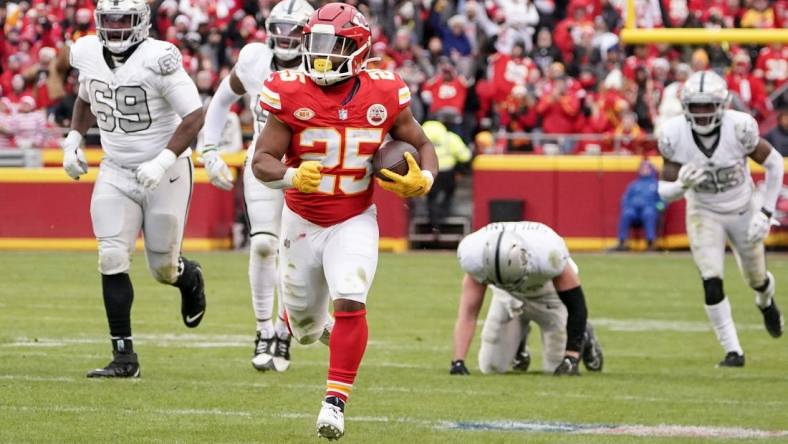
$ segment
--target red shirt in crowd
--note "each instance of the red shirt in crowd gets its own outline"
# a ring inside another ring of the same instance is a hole
[[[423,86],[423,91],[430,93],[432,100],[430,107],[430,112],[433,113],[443,108],[451,108],[457,110],[458,114],[462,115],[464,108],[467,95],[468,84],[463,77],[457,76],[450,80],[446,80],[439,74],[426,82]]]
[[[526,57],[515,58],[507,54],[496,53],[490,57],[490,66],[492,67],[491,80],[495,86],[495,93],[494,97],[496,101],[500,102],[506,99],[515,85],[525,85],[528,81],[531,72],[539,69],[530,58]]]

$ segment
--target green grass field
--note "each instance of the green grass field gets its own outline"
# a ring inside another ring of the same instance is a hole
[[[454,442],[463,443],[546,442],[595,443],[788,441],[788,338],[772,339],[764,330],[760,314],[730,257],[726,285],[747,359],[745,369],[723,370],[713,366],[723,355],[703,311],[701,285],[690,257],[684,253],[644,255],[576,255],[597,334],[605,349],[605,372],[574,378],[556,378],[536,372],[483,377],[477,370],[478,330],[468,362],[472,376],[450,378],[451,338],[461,276],[453,254],[382,255],[369,301],[370,342],[346,414],[346,443]],[[205,269],[209,307],[201,327],[190,331],[181,324],[177,289],[157,285],[145,270],[143,256],[136,256],[132,276],[135,286],[133,329],[142,369],[140,380],[88,380],[85,371],[108,363],[110,351],[94,253],[2,253],[0,264],[0,443],[125,442],[296,443],[316,441],[314,426],[324,388],[328,352],[326,346],[293,346],[293,363],[286,374],[258,373],[250,365],[254,327],[246,274],[247,256],[241,253],[194,254]],[[788,309],[788,256],[770,255],[769,266],[778,280],[778,299]],[[538,334],[529,341],[535,358],[531,369],[541,369]],[[760,432],[783,432],[781,437],[759,438]],[[683,437],[657,437],[678,430]],[[679,429],[671,426],[705,427]]]

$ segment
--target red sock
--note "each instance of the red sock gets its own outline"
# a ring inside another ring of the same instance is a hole
[[[366,309],[352,312],[334,312],[335,322],[330,338],[329,345],[330,353],[326,397],[335,396],[346,402],[352,390],[352,386],[366,348],[368,336],[368,329],[366,319]]]

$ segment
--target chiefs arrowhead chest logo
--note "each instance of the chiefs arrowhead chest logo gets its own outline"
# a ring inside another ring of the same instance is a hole
[[[373,104],[368,108],[367,115],[367,119],[370,124],[374,126],[378,126],[382,125],[385,121],[387,117],[387,111],[384,105],[380,104]]]

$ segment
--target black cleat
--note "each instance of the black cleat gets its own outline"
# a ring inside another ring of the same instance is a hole
[[[781,336],[783,332],[784,320],[773,298],[771,304],[765,308],[759,308],[763,315],[765,327],[767,331],[772,337],[777,338]]]
[[[469,375],[470,373],[465,365],[464,360],[456,360],[451,362],[450,371],[450,375]]]
[[[287,334],[286,338],[276,337],[276,346],[273,353],[273,368],[278,372],[286,371],[289,367],[290,363],[290,351],[291,336]]]
[[[183,282],[178,283],[182,298],[181,311],[184,324],[189,328],[194,328],[199,325],[205,313],[206,305],[206,300],[204,290],[204,282],[201,268],[199,263],[195,261],[190,261],[184,258],[182,258],[185,269],[182,275]]]
[[[590,371],[597,372],[602,370],[604,361],[602,348],[596,337],[593,328],[589,322],[584,336],[584,343],[581,355],[581,358],[586,369]]]
[[[718,363],[716,367],[718,368],[729,367],[744,367],[745,363],[745,358],[743,354],[739,354],[735,352],[728,352],[725,356],[723,360]]]
[[[558,367],[554,370],[554,376],[561,376],[565,375],[572,376],[580,376],[579,370],[578,359],[570,356],[565,356],[562,360]]]
[[[113,361],[103,368],[98,368],[88,372],[86,376],[89,378],[136,378],[140,377],[140,369],[136,353],[114,353]]]
[[[519,343],[518,349],[512,362],[512,370],[519,372],[527,372],[531,362],[531,357],[527,350],[526,344],[526,340],[524,339]]]
[[[262,371],[273,369],[273,359],[276,341],[275,335],[273,335],[269,338],[262,338],[260,333],[258,330],[255,342],[255,348],[254,355],[252,359],[252,364],[255,369]]]

